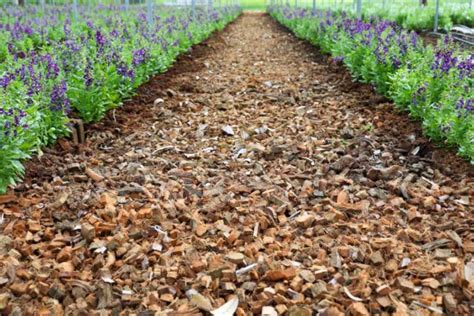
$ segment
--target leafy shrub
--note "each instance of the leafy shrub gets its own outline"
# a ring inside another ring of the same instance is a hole
[[[153,75],[165,71],[174,61],[178,55],[209,36],[214,31],[222,28],[239,14],[239,7],[227,7],[217,11],[198,10],[195,20],[189,14],[178,9],[171,9],[155,13],[153,23],[149,24],[142,6],[127,12],[111,8],[99,7],[98,12],[80,11],[78,19],[70,19],[72,12],[70,7],[42,12],[30,8],[22,9],[8,7],[3,13],[0,7],[0,41],[7,44],[0,47],[0,194],[5,192],[8,186],[14,184],[24,173],[22,162],[45,146],[70,132],[68,126],[70,113],[83,119],[86,123],[101,120],[110,109],[118,107],[124,99],[131,97],[136,89]]]

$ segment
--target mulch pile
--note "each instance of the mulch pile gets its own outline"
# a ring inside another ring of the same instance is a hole
[[[419,124],[394,110],[392,104],[375,94],[369,86],[353,83],[348,72],[277,25],[268,15],[246,14],[228,28],[180,59],[172,70],[141,87],[139,95],[98,125],[88,127],[86,143],[76,148],[66,140],[29,163],[26,181],[8,195],[0,197],[1,226],[0,245],[0,308],[4,314],[20,315],[105,314],[129,311],[139,315],[201,315],[212,311],[216,315],[311,315],[319,311],[324,315],[427,315],[438,314],[467,315],[472,313],[474,298],[474,175],[472,166],[449,151],[437,148],[421,136]]]

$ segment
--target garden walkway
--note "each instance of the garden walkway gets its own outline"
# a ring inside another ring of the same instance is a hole
[[[353,83],[348,72],[309,45],[298,40],[264,14],[245,14],[223,31],[179,59],[174,68],[141,87],[137,96],[102,122],[86,129],[87,142],[77,148],[65,140],[28,164],[28,176],[10,197],[0,199],[0,211],[5,215],[0,244],[0,293],[0,307],[9,314],[19,310],[43,315],[76,312],[86,316],[90,310],[136,311],[138,315],[151,315],[154,310],[170,315],[196,315],[218,307],[237,296],[240,302],[237,315],[277,315],[311,315],[313,311],[326,311],[326,315],[366,315],[394,311],[403,316],[416,309],[425,316],[434,311],[466,316],[473,301],[474,248],[473,219],[474,179],[472,167],[449,151],[438,149],[421,136],[419,124],[396,112],[388,101],[374,93],[369,86]]]

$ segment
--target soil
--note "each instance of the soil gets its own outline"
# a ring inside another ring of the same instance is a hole
[[[423,40],[424,46],[431,45],[434,47],[438,46],[438,42],[440,38],[445,35],[438,35],[434,34],[431,32],[421,32],[419,34]],[[465,51],[474,51],[474,46],[466,43],[459,40],[454,40],[457,45],[457,47]],[[452,34],[456,34],[454,33],[449,33]],[[458,37],[460,37],[459,34]]]
[[[26,180],[8,195],[0,197],[0,212],[4,215],[0,240],[0,309],[6,314],[73,314],[133,312],[142,315],[201,315],[223,305],[233,311],[238,300],[236,315],[310,315],[319,312],[325,315],[414,314],[443,313],[468,316],[474,300],[474,238],[473,229],[474,167],[449,150],[438,148],[421,135],[420,124],[394,109],[394,105],[375,93],[372,87],[352,82],[350,73],[315,48],[299,40],[266,15],[248,12],[220,33],[183,55],[167,73],[156,77],[140,88],[136,96],[101,122],[87,128],[86,143],[77,147],[65,139],[28,163]]]
[[[436,47],[440,38],[439,36],[434,34],[430,32],[422,32],[419,34],[422,38],[425,46],[432,44],[431,45],[435,47]]]

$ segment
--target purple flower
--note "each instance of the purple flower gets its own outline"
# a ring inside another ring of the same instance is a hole
[[[90,87],[92,85],[93,81],[93,79],[91,75],[92,69],[92,65],[90,61],[91,60],[87,60],[86,69],[85,67],[84,74],[84,82],[86,87]]]
[[[392,57],[392,64],[395,69],[396,69],[400,68],[401,64],[401,62],[399,58],[397,57]]]
[[[189,21],[182,19],[181,20],[181,24],[183,28],[184,29],[186,30],[189,26]]]
[[[71,34],[70,25],[71,23],[69,19],[66,19],[63,26],[63,30],[67,38]]]
[[[165,19],[165,23],[170,24],[174,24],[175,20],[176,22],[176,18],[173,14],[173,16],[168,17]]]
[[[127,78],[133,80],[134,76],[135,75],[133,70],[128,68],[124,63],[122,63],[117,66],[117,73],[123,77],[123,78]]]
[[[7,73],[2,77],[0,77],[0,87],[5,88],[3,89],[7,88],[11,81],[14,80],[14,75],[12,74]]]
[[[49,54],[45,54],[47,55],[42,56],[41,60],[47,64],[47,73],[46,77],[49,79],[56,78],[59,74],[60,70],[58,65],[53,61],[51,56]]]
[[[17,137],[18,133],[29,128],[29,126],[24,121],[28,115],[24,111],[20,110],[15,112],[11,107],[8,111],[6,111],[0,107],[0,119],[2,115],[4,123],[0,125],[0,129],[3,133],[4,136],[10,136]]]
[[[96,44],[99,49],[103,49],[106,43],[106,39],[105,39],[100,31],[96,31],[95,38]]]
[[[444,49],[442,50],[438,50],[435,54],[435,59],[432,65],[431,69],[434,70],[439,70],[443,73],[447,74],[450,70],[456,66],[458,59],[458,58],[453,56],[453,51],[448,49]]]
[[[474,115],[474,99],[469,99],[465,100],[462,98],[457,102],[456,107],[456,109],[459,113],[458,117],[462,116],[461,113],[463,112],[467,115],[469,114]]]
[[[474,55],[470,55],[467,59],[461,61],[457,66],[457,67],[460,72],[460,79],[467,77],[470,77],[474,68],[474,59],[473,57]]]
[[[9,136],[11,127],[11,123],[8,121],[7,120],[4,124],[3,128],[4,130],[4,134],[5,136]]]
[[[133,51],[133,57],[132,64],[135,66],[137,66],[141,64],[145,61],[146,57],[146,50],[144,49],[141,49]]]
[[[53,111],[63,111],[67,113],[68,113],[70,109],[69,107],[70,105],[69,100],[66,95],[67,90],[67,86],[66,81],[63,80],[60,84],[53,86],[53,89],[50,96],[50,109]]]
[[[416,47],[418,42],[418,36],[415,32],[411,32],[410,35],[410,41],[413,47]]]
[[[419,87],[413,96],[413,100],[412,101],[415,106],[419,104],[420,100],[421,102],[425,102],[426,100],[426,96],[425,94],[428,84],[425,82],[423,86]]]
[[[118,33],[117,29],[113,29],[110,33],[110,35],[114,38],[118,37],[119,35],[119,31]]]
[[[453,39],[450,35],[446,35],[443,40],[443,44],[446,46],[447,46],[455,41]]]
[[[30,97],[37,93],[41,92],[42,87],[41,80],[41,74],[36,75],[33,65],[33,60],[32,63],[28,66],[29,78],[29,85],[28,94]]]
[[[26,78],[26,67],[23,63],[20,68],[16,71],[16,73],[20,78],[20,80],[24,82]]]

